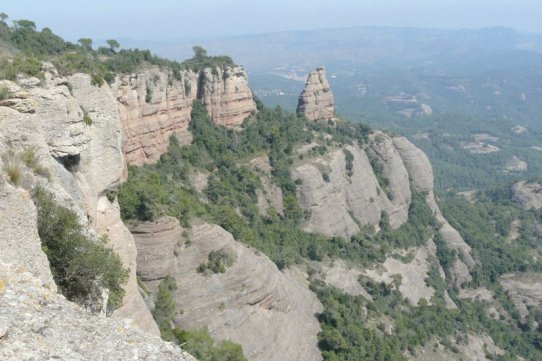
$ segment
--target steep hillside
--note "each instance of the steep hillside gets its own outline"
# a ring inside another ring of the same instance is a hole
[[[541,219],[537,181],[521,182],[510,188],[446,197],[435,195],[433,169],[427,155],[406,138],[343,120],[334,114],[334,98],[322,68],[308,78],[299,115],[271,108],[252,98],[245,72],[228,57],[209,57],[202,47],[194,47],[194,57],[182,63],[166,61],[139,50],[92,49],[89,44],[73,45],[24,23],[16,29],[0,23],[0,34],[16,54],[2,63],[0,87],[0,301],[0,338],[2,357],[17,360],[27,348],[33,357],[88,359],[92,357],[191,359],[178,348],[155,337],[181,345],[197,358],[219,360],[333,360],[514,359],[539,360],[542,356],[539,339],[540,329]],[[488,134],[477,137],[480,142],[492,141]]]

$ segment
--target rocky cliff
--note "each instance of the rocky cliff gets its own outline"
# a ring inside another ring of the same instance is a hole
[[[397,228],[407,221],[411,197],[411,186],[416,192],[426,194],[426,201],[441,226],[440,233],[450,248],[461,252],[464,256],[456,258],[453,269],[454,281],[457,287],[471,280],[470,271],[475,265],[470,248],[460,235],[444,218],[436,202],[433,192],[433,173],[428,157],[404,137],[391,137],[381,132],[375,132],[369,138],[369,142],[365,147],[353,146],[332,150],[323,156],[307,157],[292,168],[292,177],[299,180],[297,195],[300,205],[307,216],[303,226],[306,231],[320,233],[330,236],[340,236],[348,238],[358,232],[365,226],[373,226],[377,231],[384,212],[388,217],[389,226]],[[347,168],[347,153],[351,154],[351,171]]]
[[[112,86],[112,92],[116,96],[122,121],[123,139],[123,148],[127,163],[137,165],[155,162],[167,149],[171,134],[177,135],[183,145],[190,143],[191,139],[188,129],[193,100],[199,99],[203,102],[212,120],[218,124],[232,127],[241,124],[244,119],[257,110],[248,84],[246,72],[239,66],[212,69],[206,68],[197,73],[190,70],[181,71],[176,77],[172,72],[154,67],[150,67],[135,74],[118,76]]]
[[[333,118],[335,114],[334,105],[334,98],[327,79],[325,68],[319,66],[317,69],[309,74],[306,81],[304,89],[300,95],[298,100],[297,113],[302,113],[310,120],[324,120]]]
[[[45,79],[29,78],[20,78],[18,83],[2,81],[2,85],[9,89],[8,100],[0,109],[0,147],[2,175],[0,179],[0,260],[27,271],[54,289],[54,283],[37,233],[36,212],[28,191],[35,185],[41,185],[53,193],[58,202],[75,211],[91,237],[107,236],[110,247],[117,251],[130,273],[122,306],[114,312],[114,316],[130,318],[136,326],[155,334],[160,333],[137,288],[135,271],[136,249],[131,234],[121,221],[117,202],[106,195],[120,183],[125,164],[122,149],[122,128],[115,96],[107,85],[100,87],[92,86],[90,76],[79,74],[62,78],[50,64],[44,64]],[[17,187],[7,182],[8,162],[21,172]],[[31,164],[22,160],[24,154],[34,154]]]
[[[251,360],[320,360],[321,356],[317,346],[318,322],[314,316],[322,307],[304,282],[290,274],[281,272],[268,258],[234,240],[232,236],[219,226],[207,224],[196,224],[182,237],[183,232],[178,222],[170,218],[164,218],[156,222],[143,222],[132,229],[138,248],[138,269],[141,277],[151,291],[156,291],[161,280],[168,275],[174,277],[178,288],[175,294],[175,301],[182,310],[175,322],[183,328],[194,328],[207,327],[212,336],[218,339],[230,340],[242,344],[245,355]],[[198,267],[207,260],[211,251],[226,250],[234,255],[234,263],[223,273],[198,273]]]

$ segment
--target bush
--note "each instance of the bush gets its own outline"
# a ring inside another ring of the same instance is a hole
[[[22,180],[22,166],[19,155],[14,151],[10,149],[3,157],[4,166],[3,167],[11,183],[16,186],[19,186]]]
[[[222,249],[215,251],[211,251],[208,256],[208,262],[200,264],[198,268],[198,272],[203,273],[210,273],[208,272],[217,273],[224,273],[228,267],[232,266],[236,258],[236,253],[232,250]]]
[[[84,111],[83,119],[84,123],[88,126],[91,126],[93,124],[93,120],[92,119],[88,113],[87,111]]]
[[[0,101],[4,100],[9,98],[10,94],[8,87],[4,86],[0,87]]]
[[[52,194],[40,187],[36,187],[32,195],[38,211],[38,232],[42,242],[42,247],[48,258],[55,282],[67,299],[83,305],[101,294],[101,290],[106,287],[109,291],[108,312],[120,306],[125,292],[122,286],[126,281],[128,276],[128,271],[123,268],[120,258],[114,251],[106,246],[106,239],[103,238],[99,241],[92,241],[86,236],[75,212],[56,203]]]

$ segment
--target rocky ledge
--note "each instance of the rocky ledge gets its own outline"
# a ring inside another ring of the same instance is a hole
[[[195,361],[195,359],[175,345],[164,341],[157,337],[141,331],[132,326],[129,320],[100,317],[88,313],[75,304],[68,301],[53,288],[43,284],[41,280],[22,268],[0,262],[0,359],[8,361],[37,360],[159,360]]]

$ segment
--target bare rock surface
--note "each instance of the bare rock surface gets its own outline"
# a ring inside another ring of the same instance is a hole
[[[35,206],[28,193],[22,190],[16,189],[8,184],[0,184],[0,261],[13,263],[32,274],[53,290],[57,288],[56,287],[49,267],[49,263],[46,256],[41,249],[41,243],[37,230],[37,214]]]
[[[303,181],[297,188],[299,204],[310,215],[303,226],[306,231],[320,233],[330,236],[342,236],[348,238],[359,231],[362,226],[369,225],[378,227],[383,210],[388,213],[391,227],[396,228],[406,221],[410,196],[408,181],[408,175],[405,170],[396,170],[392,169],[400,159],[395,158],[396,154],[386,154],[384,162],[387,173],[393,176],[392,190],[397,196],[393,202],[389,200],[386,194],[381,188],[375,175],[369,159],[365,151],[356,146],[348,146],[344,148],[353,155],[351,175],[347,172],[345,153],[342,149],[333,150],[327,155],[310,160],[294,167],[292,171],[292,177]]]
[[[220,68],[213,69],[205,68],[198,73],[191,71],[181,71],[177,77],[171,72],[153,66],[134,74],[119,76],[112,85],[112,91],[118,101],[118,108],[122,119],[123,141],[123,148],[127,163],[137,165],[156,162],[167,149],[170,137],[175,134],[182,144],[190,144],[191,138],[188,127],[190,121],[193,101],[199,98],[206,108],[210,117],[215,123],[231,127],[239,125],[249,116],[256,111],[256,105],[252,97],[252,93],[248,85],[247,74],[240,66]]]
[[[526,210],[533,209],[538,209],[542,208],[542,184],[538,182],[531,182],[521,181],[514,184],[512,188],[513,196],[514,200],[519,203],[522,208]]]
[[[182,72],[180,80],[173,78],[173,75],[161,70],[155,66],[137,74],[119,76],[112,85],[112,90],[118,101],[118,107],[122,121],[124,154],[128,163],[138,165],[155,162],[167,150],[170,136],[174,134],[186,138],[193,101],[196,97],[197,81],[197,74],[190,72]]]
[[[334,103],[334,98],[330,88],[329,83],[326,77],[326,73],[325,68],[319,66],[316,70],[311,72],[308,76],[305,85],[305,87],[298,100],[297,113],[302,113],[310,120],[324,120],[333,118],[335,114]]]
[[[208,68],[203,70],[200,76],[198,94],[207,110],[210,117],[215,123],[230,127],[239,125],[249,116],[256,111],[256,105],[253,99],[251,90],[248,85],[247,75],[243,68],[238,66],[212,69]]]
[[[529,306],[539,310],[542,308],[542,274],[536,273],[526,273],[524,274],[514,273],[506,274],[500,277],[500,282],[503,287],[508,293],[512,301],[523,319],[529,314]]]
[[[457,230],[453,228],[443,216],[434,197],[433,188],[433,183],[434,179],[431,165],[427,155],[417,148],[404,137],[396,137],[392,139],[395,147],[401,156],[410,176],[413,188],[418,192],[426,194],[426,200],[428,205],[432,210],[437,221],[441,223],[440,233],[449,248],[461,251],[464,257],[455,259],[452,269],[453,280],[456,287],[459,288],[463,284],[469,282],[473,279],[469,272],[475,265],[471,248],[463,239]]]
[[[130,321],[96,316],[88,313],[75,304],[70,302],[35,276],[19,267],[0,262],[0,359],[8,361],[33,360],[154,360],[191,361],[195,359],[173,344],[163,341],[157,337],[144,332],[131,325]]]
[[[178,220],[172,217],[163,217],[156,221],[142,222],[130,228],[134,238],[137,249],[137,272],[143,281],[152,281],[161,280],[172,273],[175,260],[175,248],[181,240],[183,231]]]
[[[409,354],[407,358],[411,361],[444,361],[453,360],[476,361],[488,361],[492,360],[495,355],[503,355],[504,351],[500,347],[496,346],[492,338],[486,334],[477,335],[468,333],[466,342],[455,342],[457,353],[445,347],[437,340],[430,341],[426,346],[417,348],[415,355]],[[493,356],[490,358],[486,357],[489,355]]]
[[[158,333],[158,329],[138,292],[135,274],[135,263],[136,251],[132,236],[121,221],[118,205],[107,200],[106,193],[120,183],[125,165],[121,145],[121,123],[115,98],[106,84],[101,87],[92,85],[89,75],[77,74],[67,78],[59,77],[53,66],[46,67],[45,80],[41,82],[24,81],[25,96],[36,103],[36,113],[24,113],[8,107],[0,107],[0,152],[4,153],[11,149],[16,152],[33,149],[36,163],[49,173],[49,180],[32,171],[29,166],[21,165],[24,171],[22,184],[27,190],[38,184],[52,192],[59,203],[74,210],[93,239],[105,235],[109,238],[109,246],[118,251],[125,267],[130,269],[131,274],[126,287],[126,295],[122,306],[114,314],[123,317],[130,317],[136,324],[151,332]],[[27,235],[25,249],[36,250],[42,245],[37,235],[37,224],[28,222],[20,225],[20,235]],[[24,263],[24,251],[19,256],[9,260],[15,264]],[[38,277],[50,278],[50,274],[42,268],[37,268]],[[27,210],[21,214],[35,220],[31,213],[33,208],[29,205]],[[26,201],[17,205],[31,203],[29,194],[25,192]],[[9,199],[9,207],[15,207],[16,199]],[[41,264],[40,257],[34,254],[37,267]],[[84,123],[85,114],[89,116],[92,121]],[[11,88],[16,89],[19,85],[12,83]]]
[[[412,262],[404,262],[392,257],[388,257],[381,266],[375,269],[365,271],[365,275],[377,282],[383,282],[387,284],[392,284],[394,275],[400,275],[401,281],[399,290],[404,297],[410,301],[412,305],[417,305],[420,299],[424,299],[429,302],[435,291],[432,287],[428,287],[425,281],[430,268],[429,253],[426,248],[422,247],[410,251],[415,253]]]
[[[183,328],[196,328],[207,327],[214,338],[221,340],[230,340],[241,344],[245,354],[249,360],[320,360],[321,356],[317,346],[317,334],[320,329],[314,314],[320,311],[322,306],[306,284],[296,277],[279,271],[274,263],[264,256],[234,240],[230,234],[218,226],[206,224],[193,225],[189,235],[189,241],[178,251],[171,274],[175,279],[178,288],[174,296],[176,302],[182,310],[175,322]],[[197,271],[198,266],[207,261],[210,251],[224,249],[235,254],[235,261],[225,272],[206,275]],[[159,281],[145,282],[152,290],[156,291]],[[146,267],[143,260],[140,267]]]

